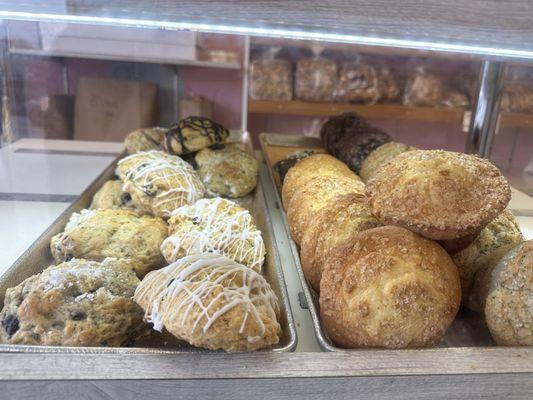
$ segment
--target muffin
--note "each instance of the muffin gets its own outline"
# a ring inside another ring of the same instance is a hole
[[[366,203],[366,197],[359,193],[349,193],[335,196],[327,206],[318,211],[306,230],[302,238],[300,255],[303,271],[306,278],[315,291],[319,292],[323,266],[330,256],[330,252],[356,233],[368,229],[380,226],[380,222],[372,216],[370,207]]]
[[[286,156],[281,160],[277,162],[273,165],[273,169],[278,173],[281,183],[283,183],[286,175],[291,168],[300,161],[312,155],[319,154],[323,153],[323,151],[315,149],[305,149],[290,154]]]
[[[193,167],[182,159],[159,151],[150,151],[148,152],[138,152],[119,161],[117,168],[117,174],[124,184],[122,190],[131,197],[131,203],[137,208],[143,211],[159,217],[168,217],[173,210],[184,205],[192,204],[204,196],[205,188]]]
[[[173,125],[166,131],[164,144],[165,150],[171,154],[179,155],[183,155],[192,153],[215,144],[224,142],[229,136],[229,131],[221,125],[205,117],[192,116],[182,120],[178,123]]]
[[[367,184],[366,193],[375,216],[387,224],[402,226],[430,239],[439,240],[455,239],[479,232],[483,227],[501,213],[510,200],[511,192],[508,183],[496,167],[487,160],[471,155],[439,150],[416,150],[403,153],[394,158],[381,167]]]
[[[6,290],[3,309],[0,313],[0,342],[14,344],[59,346],[120,346],[127,342],[141,327],[143,314],[139,306],[131,299],[139,282],[128,261],[109,258],[100,262],[76,259],[46,268],[43,272],[29,277],[17,286]]]
[[[265,248],[261,233],[258,229],[253,218],[248,210],[231,201],[220,198],[198,200],[194,205],[181,207],[174,211],[169,221],[169,236],[163,242],[161,246],[161,252],[169,264],[188,255],[206,253],[212,253],[224,255],[259,272],[260,272],[265,256]]]
[[[237,198],[242,197],[253,191],[257,184],[258,170],[258,162],[253,156],[243,150],[237,145],[232,144],[230,145],[219,145],[203,149],[196,154],[195,159],[198,174],[206,189],[208,195],[216,197],[221,196],[233,198]]]
[[[145,311],[146,320],[152,323],[155,330],[161,331],[163,327],[178,338],[186,341],[195,346],[214,350],[221,349],[229,352],[252,351],[278,343],[281,330],[278,320],[280,313],[277,297],[264,277],[253,270],[224,256],[206,253],[183,258],[160,270],[149,273],[137,288],[134,299]]]
[[[167,235],[167,225],[162,219],[155,217],[140,216],[133,211],[120,209],[115,210],[109,209],[101,210],[83,210],[79,213],[73,213],[63,232],[54,236],[51,241],[51,251],[54,258],[57,263],[68,261],[74,258],[83,258],[96,261],[102,261],[108,257],[130,259],[133,267],[139,277],[143,276],[149,271],[161,267],[163,262],[163,258],[159,250],[160,245]]]
[[[124,140],[124,144],[128,153],[131,154],[142,151],[157,150],[161,150],[163,147],[163,143],[167,129],[159,127],[153,127],[151,128],[144,128],[138,129],[128,134]]]
[[[388,142],[378,147],[369,154],[362,163],[360,172],[360,176],[364,182],[368,182],[374,175],[379,168],[381,166],[398,155],[411,150],[416,150],[412,147],[399,142]]]
[[[372,228],[355,234],[345,246],[335,249],[325,264],[320,285],[320,311],[324,325],[329,336],[337,345],[347,348],[370,347],[400,348],[429,346],[440,342],[446,330],[454,319],[459,308],[461,291],[458,272],[449,255],[437,244],[403,228],[391,226]]]
[[[135,208],[132,203],[130,195],[122,191],[122,182],[119,180],[109,180],[103,184],[99,191],[93,197],[90,207],[92,209],[115,209],[122,208],[135,210]]]

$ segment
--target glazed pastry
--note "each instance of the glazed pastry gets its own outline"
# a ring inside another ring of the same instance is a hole
[[[285,178],[282,189],[282,201],[286,210],[293,195],[300,187],[304,185],[310,180],[320,176],[323,177],[327,176],[338,177],[347,177],[355,180],[359,179],[345,164],[331,156],[326,154],[319,154],[310,156],[299,162],[292,168],[290,169]]]
[[[166,137],[164,142],[165,148],[170,154],[181,155],[192,153],[215,144],[224,142],[229,136],[229,131],[221,125],[207,118],[203,117],[192,116],[181,120],[179,123],[172,125],[165,135]]]
[[[48,267],[41,273],[31,276],[15,287],[7,289],[3,308],[0,314],[0,339],[2,343],[31,345],[94,346],[121,346],[142,326],[143,313],[139,306],[131,299],[139,282],[128,261],[109,258],[101,262],[73,259],[55,266]]]
[[[533,240],[529,240],[517,246],[501,259],[499,263],[488,271],[480,280],[475,281],[480,298],[486,299],[484,306],[486,321],[491,334],[497,344],[508,346],[533,346]]]
[[[185,256],[210,252],[208,253],[222,254],[259,272],[260,272],[265,256],[265,248],[261,233],[258,229],[253,218],[248,210],[231,201],[220,198],[198,200],[194,205],[181,207],[174,211],[169,221],[169,237],[161,244],[161,251],[167,261],[171,263]]]
[[[117,208],[135,209],[131,201],[131,197],[129,194],[122,191],[122,182],[119,180],[109,180],[103,184],[99,191],[93,197],[90,207],[92,209],[119,209]]]
[[[402,226],[431,239],[438,240],[455,239],[479,232],[483,227],[501,213],[510,200],[511,192],[508,183],[496,167],[487,160],[471,155],[439,150],[416,150],[400,154],[381,167],[367,184],[366,193],[375,216],[387,224]]]
[[[84,210],[79,213],[73,213],[63,232],[54,236],[51,241],[51,251],[56,263],[67,261],[73,258],[84,258],[102,262],[105,258],[110,257],[130,259],[134,269],[139,277],[143,276],[149,271],[161,267],[163,262],[159,248],[167,233],[167,225],[162,219],[155,217],[140,216],[131,210],[116,209]]]
[[[379,221],[372,216],[370,207],[366,203],[366,199],[364,195],[357,193],[348,193],[350,194],[339,195],[332,199],[327,206],[318,211],[306,230],[302,239],[300,256],[303,270],[306,278],[315,291],[319,292],[323,266],[332,250],[344,242],[355,233],[382,225]]]
[[[169,155],[163,152],[155,151],[138,152],[119,161],[117,168],[117,174],[124,183],[122,189],[131,196],[132,203],[136,208],[160,217],[168,217],[173,210],[182,206],[192,204],[204,196],[205,189],[201,181],[191,165],[176,156]]]
[[[293,195],[287,208],[287,219],[291,235],[296,244],[300,245],[303,236],[318,212],[322,209],[329,206],[332,200],[338,195],[352,193],[364,194],[364,184],[359,180],[351,177],[339,176],[335,177],[331,176],[318,176],[308,181],[299,187]]]
[[[283,184],[285,177],[289,170],[291,168],[300,161],[312,155],[323,153],[323,151],[315,149],[306,149],[299,151],[295,152],[288,155],[281,160],[277,162],[273,165],[273,169],[278,173],[281,183]]]
[[[429,346],[440,342],[446,330],[454,319],[459,308],[461,291],[458,272],[449,255],[437,244],[403,228],[390,226],[368,229],[355,234],[345,246],[335,249],[325,264],[320,287],[320,310],[323,322],[329,336],[337,345],[347,348],[366,347],[400,348]]]
[[[257,160],[251,155],[236,145],[232,144],[230,145],[220,145],[210,148],[206,148],[198,152],[195,157],[195,161],[197,166],[197,171],[206,189],[207,193],[211,196],[221,196],[233,198],[242,197],[253,191],[257,184],[258,168]]]
[[[398,155],[408,151],[415,150],[415,148],[401,143],[391,141],[381,145],[368,154],[368,155],[361,164],[360,176],[364,182],[368,182],[374,175],[379,168],[381,166]]]
[[[278,320],[280,313],[277,297],[264,277],[253,270],[224,256],[206,253],[183,258],[160,270],[149,273],[137,288],[134,299],[145,311],[145,319],[153,324],[155,330],[161,331],[163,327],[180,339],[185,340],[195,346],[216,350],[221,349],[232,352],[257,350],[278,343],[281,330]]]
[[[151,128],[144,128],[138,129],[128,134],[124,140],[124,144],[128,153],[131,154],[142,151],[157,150],[161,150],[163,147],[163,143],[167,129],[159,127],[153,127]]]
[[[468,247],[457,253],[451,256],[458,268],[461,281],[463,303],[475,311],[482,312],[483,309],[476,299],[470,297],[470,292],[476,273],[493,267],[506,253],[524,240],[517,222],[511,212],[505,210],[485,227]]]

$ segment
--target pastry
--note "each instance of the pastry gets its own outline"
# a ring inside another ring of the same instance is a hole
[[[341,102],[369,104],[375,104],[380,97],[378,73],[374,67],[366,63],[360,62],[348,62],[343,64],[340,69],[338,82],[334,92],[334,97],[336,101]]]
[[[438,77],[423,70],[420,70],[408,80],[405,89],[403,102],[405,105],[419,107],[435,107],[440,105],[445,93],[445,88],[442,80]]]
[[[163,147],[163,143],[167,129],[159,127],[153,127],[151,128],[144,128],[138,129],[128,134],[124,140],[124,144],[128,153],[131,154],[142,151],[157,150],[161,150]]]
[[[501,109],[508,112],[529,113],[533,113],[533,90],[530,85],[515,82],[511,82],[506,85],[502,95]]]
[[[310,101],[332,101],[333,95],[337,81],[337,66],[334,61],[319,57],[309,58],[299,60],[296,66],[295,93],[297,100]]]
[[[345,164],[331,156],[326,154],[319,154],[310,156],[299,162],[292,168],[289,171],[285,177],[282,189],[282,201],[286,210],[292,197],[298,188],[304,185],[310,180],[318,176],[347,177],[357,180],[358,178]]]
[[[288,101],[292,100],[293,94],[293,76],[291,63],[285,60],[275,59],[273,54],[267,54],[268,57],[252,60],[250,64],[250,86],[249,95],[252,100],[269,100]]]
[[[224,255],[259,272],[260,272],[265,256],[265,248],[261,233],[258,229],[250,212],[235,203],[218,197],[213,199],[204,199],[197,201],[194,205],[181,207],[174,211],[169,221],[169,237],[165,239],[161,246],[161,251],[167,261],[171,263],[185,256],[209,252]]]
[[[438,240],[455,239],[479,232],[483,227],[501,213],[510,200],[511,192],[507,181],[493,164],[486,160],[473,155],[439,150],[416,150],[400,154],[381,167],[367,184],[366,193],[375,216],[387,224],[402,226],[431,239]]]
[[[300,258],[306,279],[316,291],[320,291],[320,281],[324,264],[329,257],[331,251],[357,232],[376,227],[382,224],[372,216],[370,207],[366,203],[366,197],[358,192],[335,196],[327,206],[318,211],[306,230],[302,238]]]
[[[278,173],[281,183],[283,183],[286,175],[290,169],[297,163],[302,160],[312,155],[317,154],[323,153],[324,152],[316,149],[305,149],[300,151],[295,152],[288,155],[281,160],[277,162],[273,165],[273,169]]]
[[[470,292],[475,276],[478,271],[486,270],[494,265],[510,250],[524,240],[517,222],[511,212],[505,210],[485,227],[468,247],[452,255],[452,259],[458,268],[461,281],[463,303],[475,311],[482,312],[483,308],[479,305],[477,300],[470,297]]]
[[[200,150],[195,156],[195,160],[197,167],[197,171],[206,189],[207,193],[211,196],[221,196],[233,198],[242,197],[253,191],[257,184],[258,168],[257,160],[247,152],[242,150],[239,146],[233,144],[229,145],[220,145]]]
[[[122,182],[119,180],[109,180],[103,184],[99,191],[93,197],[90,207],[92,209],[116,209],[118,208],[135,209],[131,201],[131,197],[129,194],[122,191]]]
[[[167,224],[161,219],[156,217],[140,216],[131,210],[116,209],[84,210],[79,213],[73,213],[63,232],[54,236],[51,241],[51,251],[56,263],[67,261],[73,258],[83,258],[102,262],[105,258],[110,257],[130,259],[134,269],[139,277],[143,276],[149,271],[161,267],[163,262],[159,249],[160,245],[167,235]]]
[[[224,142],[229,136],[229,131],[221,125],[205,117],[191,116],[180,121],[179,123],[172,125],[166,133],[164,142],[165,148],[170,154],[181,155],[192,153],[212,145]]]
[[[502,258],[500,262],[484,275],[482,279],[476,281],[477,290],[480,294],[480,298],[486,299],[484,308],[487,325],[492,336],[498,345],[513,346],[521,345],[533,346],[533,240],[529,240],[517,246]]]
[[[168,217],[173,210],[179,207],[193,203],[204,196],[205,189],[199,177],[190,164],[184,161],[179,157],[156,151],[138,152],[119,161],[117,168],[117,174],[124,183],[122,189],[131,196],[131,202],[139,209],[160,217]]]
[[[304,185],[300,185],[292,197],[287,208],[287,218],[292,238],[299,245],[306,230],[315,218],[317,213],[324,207],[328,207],[332,200],[338,195],[352,193],[364,194],[364,184],[359,180],[351,177],[339,176],[319,176],[307,181]]]
[[[224,256],[207,253],[185,257],[160,270],[149,273],[137,288],[134,299],[145,311],[146,320],[152,323],[155,330],[161,331],[163,327],[180,339],[185,340],[195,346],[216,350],[221,349],[230,352],[257,350],[278,343],[281,330],[278,320],[280,313],[277,297],[264,277],[253,270]]]
[[[101,262],[76,259],[46,268],[43,272],[29,277],[17,286],[7,290],[2,311],[0,313],[0,339],[1,343],[33,345],[94,346],[121,346],[142,326],[143,310],[131,299],[139,282],[128,261],[108,258]]]
[[[368,182],[374,175],[379,168],[381,166],[398,155],[411,150],[416,150],[412,147],[398,142],[391,141],[381,145],[369,153],[361,165],[360,176],[364,182]]]
[[[339,346],[348,348],[361,347],[376,347],[397,348],[429,346],[440,342],[446,330],[454,319],[459,308],[461,291],[458,272],[449,255],[437,244],[403,228],[391,226],[372,228],[356,234],[344,246],[334,250],[325,264],[320,287],[320,311],[324,325],[330,338]]]

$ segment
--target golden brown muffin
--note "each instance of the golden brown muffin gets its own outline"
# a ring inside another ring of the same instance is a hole
[[[322,320],[331,339],[342,347],[377,347],[398,348],[427,346],[438,343],[455,317],[460,305],[460,283],[457,269],[448,254],[437,244],[403,228],[391,226],[372,228],[356,234],[346,246],[335,249],[325,264],[321,282],[320,303]]]
[[[318,212],[322,209],[329,206],[332,200],[338,195],[352,193],[364,194],[364,184],[360,181],[352,177],[336,176],[319,176],[307,181],[294,192],[287,209],[287,218],[292,238],[299,245],[303,236],[311,223],[316,217]]]
[[[466,236],[479,231],[505,208],[510,200],[511,194],[510,188],[506,180],[495,166],[487,160],[471,155],[439,150],[416,150],[400,154],[381,167],[366,186],[366,193],[375,216],[387,224],[402,226],[433,240],[448,240]]]
[[[142,278],[148,271],[161,267],[164,261],[159,249],[160,245],[167,235],[167,225],[162,219],[155,217],[141,216],[131,210],[115,209],[99,210],[83,210],[79,213],[73,213],[63,232],[54,236],[51,241],[51,252],[56,262],[68,261],[73,258],[83,258],[102,262],[107,257],[130,259],[137,275]]]
[[[457,253],[451,256],[458,268],[461,281],[463,303],[475,311],[482,312],[483,308],[480,304],[475,293],[471,299],[471,289],[475,276],[478,271],[486,270],[492,267],[511,249],[524,240],[517,222],[511,212],[506,210],[488,224],[468,247]]]
[[[197,170],[209,196],[221,196],[233,198],[237,198],[242,197],[253,191],[257,184],[258,168],[258,163],[256,159],[247,152],[242,150],[238,145],[221,145],[203,149],[196,154],[195,161],[198,167]]]
[[[355,233],[382,225],[379,221],[372,216],[370,208],[366,202],[366,197],[359,193],[351,193],[338,195],[331,200],[327,206],[318,211],[306,230],[302,239],[300,256],[303,270],[306,278],[313,288],[318,292],[324,264],[329,257],[331,250],[342,244]]]
[[[374,176],[379,167],[400,154],[409,151],[413,150],[416,148],[397,142],[390,142],[383,144],[371,152],[368,156],[362,163],[360,174],[360,176],[365,183]]]
[[[119,180],[109,180],[103,184],[99,191],[93,197],[90,207],[92,209],[114,209],[123,208],[135,210],[135,208],[131,202],[131,198],[128,193],[122,192],[122,182]]]
[[[265,248],[261,233],[258,229],[253,218],[248,210],[231,201],[219,197],[212,199],[204,199],[197,201],[194,205],[181,207],[174,211],[169,221],[169,237],[165,239],[161,246],[161,251],[167,261],[171,263],[185,256],[209,252],[224,255],[259,272],[260,272],[265,256]]]
[[[481,280],[476,281],[477,290],[486,294],[480,297],[486,298],[484,309],[487,324],[492,336],[497,344],[508,346],[524,345],[533,346],[533,240],[529,240],[517,246],[502,258],[500,262],[484,275]]]
[[[165,135],[164,148],[171,154],[180,155],[184,155],[192,153],[215,144],[224,142],[229,136],[229,131],[221,125],[205,117],[192,116],[181,120],[179,123],[172,125]]]
[[[163,150],[163,143],[165,136],[165,132],[169,129],[158,127],[153,127],[151,128],[144,128],[138,129],[128,134],[124,140],[124,144],[128,153],[131,154],[142,151],[157,150]]]
[[[174,156],[158,151],[149,151],[136,153],[119,161],[117,168],[117,174],[124,183],[122,189],[131,196],[132,203],[136,208],[160,217],[168,217],[173,210],[179,207],[193,203],[204,196],[205,188],[193,167],[178,156]]]
[[[278,173],[281,183],[283,183],[286,175],[291,168],[296,164],[302,160],[312,155],[325,153],[320,149],[304,149],[287,155],[282,159],[273,165],[273,169]]]
[[[325,154],[316,154],[303,159],[290,169],[284,179],[282,190],[282,200],[284,208],[287,209],[290,201],[294,193],[302,186],[312,179],[319,176],[331,176],[336,177],[341,176],[359,179],[357,175],[350,170],[344,163],[329,155]]]
[[[145,311],[146,320],[153,323],[155,330],[161,331],[163,327],[180,339],[185,340],[195,346],[216,350],[221,349],[229,352],[252,351],[278,343],[281,330],[278,320],[280,313],[277,297],[264,277],[253,270],[224,256],[205,253],[200,255],[188,256],[160,270],[149,273],[137,288],[134,299]]]
[[[0,339],[1,343],[36,345],[92,346],[120,346],[135,334],[142,325],[143,314],[141,308],[133,302],[132,298],[136,286],[140,283],[128,261],[109,258],[99,262],[76,259],[47,268],[42,272],[28,278],[16,287],[7,289],[3,308],[0,314]]]

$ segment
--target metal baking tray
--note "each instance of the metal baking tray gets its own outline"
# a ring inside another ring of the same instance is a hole
[[[286,155],[305,148],[322,148],[320,139],[308,137],[286,134],[262,133],[260,137],[261,148],[269,169],[270,182],[263,182],[265,190],[272,190],[276,192],[278,204],[276,206],[283,210],[281,196],[281,182],[277,173],[272,166]],[[460,312],[446,333],[444,339],[438,347],[448,348],[453,347],[481,347],[494,346],[495,344],[491,337],[482,315],[461,307]],[[336,346],[329,338],[320,318],[318,294],[307,284],[300,261],[299,250],[295,242],[291,238],[285,211],[282,214],[288,242],[291,250],[312,320],[317,340],[321,348],[326,351],[340,351],[345,352],[354,351],[358,349],[344,349]]]
[[[263,274],[280,300],[281,317],[279,322],[282,328],[282,334],[278,344],[261,351],[274,352],[287,352],[294,351],[297,341],[295,325],[289,303],[287,291],[278,253],[275,244],[272,227],[265,203],[265,198],[260,181],[253,193],[237,201],[249,210],[254,217],[258,227],[262,233],[266,249],[266,256],[263,268]],[[49,245],[52,237],[63,230],[71,214],[79,211],[89,206],[93,196],[106,181],[115,177],[116,163],[126,154],[122,154],[98,176],[76,201],[67,208],[52,224],[17,260],[0,278],[0,304],[2,308],[6,289],[17,285],[27,278],[41,271],[48,266],[54,264],[50,251]],[[168,333],[152,332],[135,340],[130,347],[79,347],[20,345],[0,344],[0,352],[106,353],[124,353],[128,354],[149,353],[169,353],[200,352],[204,353],[215,352],[194,347],[185,342],[178,340]],[[251,149],[251,143],[248,133],[242,134],[233,132],[230,141],[240,143],[246,148]]]

